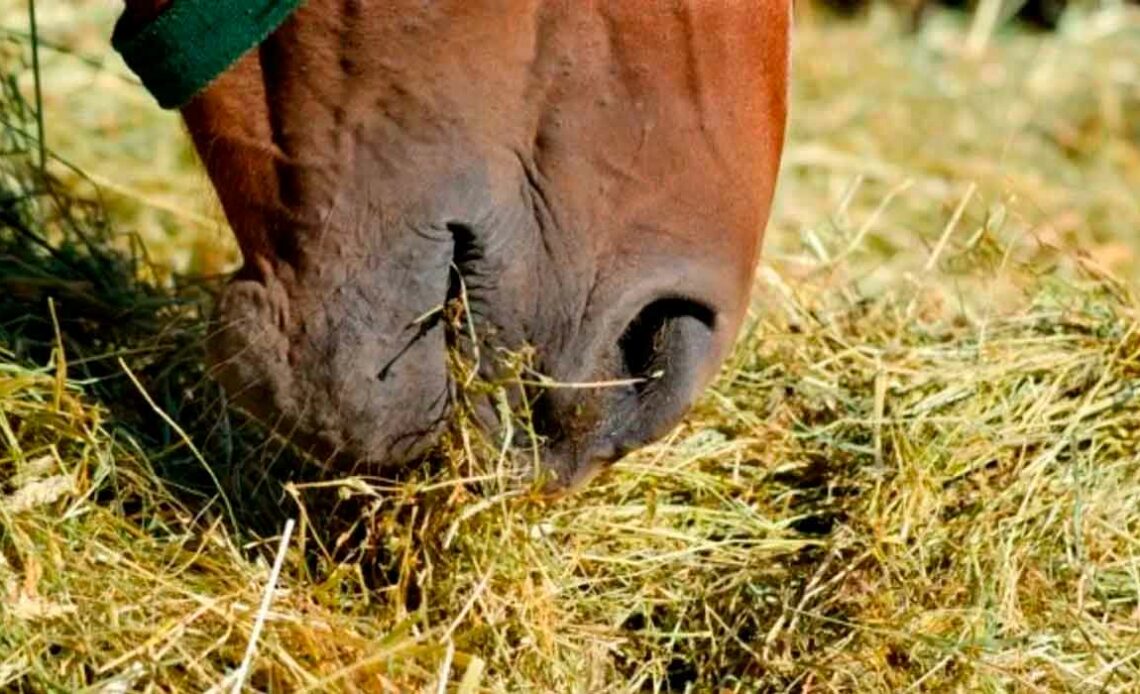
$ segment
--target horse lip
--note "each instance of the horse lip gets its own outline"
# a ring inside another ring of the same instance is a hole
[[[570,449],[549,449],[543,452],[541,468],[534,473],[536,477],[546,473],[549,477],[541,481],[538,493],[541,499],[555,502],[565,499],[580,492],[602,473],[609,469],[618,456],[616,448],[608,440],[595,441],[583,448],[577,447]]]

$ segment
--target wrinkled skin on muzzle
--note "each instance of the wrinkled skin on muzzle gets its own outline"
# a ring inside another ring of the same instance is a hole
[[[777,173],[785,123],[789,12],[787,0],[598,2],[460,0],[375,2],[310,0],[286,24],[182,111],[242,249],[244,264],[222,295],[208,347],[215,375],[238,404],[320,458],[356,471],[382,472],[413,462],[441,435],[453,403],[446,321],[437,319],[439,307],[463,288],[485,361],[497,349],[533,348],[536,370],[558,383],[604,385],[544,388],[534,394],[535,419],[557,486],[576,486],[602,465],[666,433],[678,422],[723,361],[742,322]]]

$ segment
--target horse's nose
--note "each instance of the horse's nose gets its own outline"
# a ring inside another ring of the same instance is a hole
[[[549,471],[548,491],[569,492],[582,487],[609,463],[667,433],[680,420],[712,376],[725,340],[721,339],[716,312],[702,303],[680,298],[664,298],[651,301],[608,338],[612,348],[584,366],[598,377],[587,383],[553,383],[541,396],[537,410],[540,428],[550,440],[544,465]]]
[[[336,461],[338,468],[373,472],[402,464],[418,456],[436,440],[447,415],[450,391],[444,326],[438,321],[423,321],[446,300],[451,246],[438,239],[410,235],[391,244],[379,260],[371,255],[357,267],[343,258],[318,256],[316,250],[297,266],[263,267],[230,283],[220,299],[207,345],[213,374],[236,403],[272,429],[323,460]]]

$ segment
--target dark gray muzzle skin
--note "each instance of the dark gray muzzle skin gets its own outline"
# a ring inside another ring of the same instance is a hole
[[[278,261],[230,283],[220,302],[209,347],[214,373],[241,406],[320,458],[353,472],[381,472],[406,464],[429,449],[448,422],[455,386],[448,368],[448,349],[475,355],[466,330],[449,329],[441,308],[460,296],[478,343],[480,376],[491,381],[504,375],[496,360],[529,346],[539,356],[527,381],[550,382],[529,388],[530,408],[546,449],[544,463],[561,486],[579,487],[597,467],[663,434],[687,409],[707,378],[717,321],[715,308],[686,294],[701,283],[701,269],[660,249],[624,253],[603,271],[584,250],[588,241],[572,242],[547,209],[540,175],[518,161],[500,169],[508,180],[496,183],[481,164],[472,165],[476,173],[444,182],[429,176],[420,202],[360,218],[357,204],[323,215],[325,226],[289,228],[300,237]],[[426,153],[408,155],[419,161],[433,158]]]
[[[788,6],[784,2],[667,4],[530,2],[448,1],[437,3],[392,2],[390,12],[355,12],[356,4],[312,0],[252,55],[183,112],[244,252],[245,264],[221,297],[208,346],[213,371],[236,403],[340,472],[383,474],[407,465],[433,446],[448,424],[456,392],[448,361],[449,348],[479,355],[480,373],[491,381],[504,375],[495,358],[505,351],[534,350],[533,368],[549,384],[526,393],[555,488],[576,489],[603,465],[664,434],[677,423],[719,368],[743,319],[780,158],[786,109]],[[476,343],[440,319],[440,307],[462,294]]]

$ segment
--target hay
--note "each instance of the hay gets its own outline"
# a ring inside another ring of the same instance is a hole
[[[1133,292],[1140,216],[1140,68],[1137,18],[1111,11],[1072,18],[1058,37],[1002,34],[980,59],[962,58],[966,32],[952,16],[937,16],[915,43],[900,38],[880,14],[857,26],[802,27],[797,45],[794,126],[753,313],[731,361],[691,416],[662,442],[633,455],[579,496],[550,506],[504,478],[496,444],[459,425],[436,466],[395,481],[306,479],[300,460],[231,411],[202,373],[200,343],[212,284],[187,281],[178,271],[195,267],[176,250],[198,241],[165,238],[171,212],[96,186],[57,162],[39,172],[26,86],[26,41],[17,36],[4,43],[3,154],[0,165],[0,687],[22,691],[222,691],[240,666],[256,623],[263,624],[246,684],[260,691],[903,691],[1134,691],[1140,683],[1140,307]],[[65,132],[55,75],[94,70],[74,55],[45,59],[49,142],[61,157],[89,131]],[[150,169],[129,171],[130,186],[174,187],[189,175],[167,123],[150,129],[161,149]],[[285,518],[298,519],[275,590],[261,611]],[[141,107],[116,91],[103,112],[132,114]],[[122,239],[136,228],[158,264]],[[208,215],[208,197],[175,208]]]

